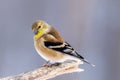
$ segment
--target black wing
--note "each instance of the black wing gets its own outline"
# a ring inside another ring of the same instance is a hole
[[[68,42],[62,43],[58,42],[56,43],[45,41],[44,43],[46,47],[60,52],[73,56],[79,58],[83,60],[84,58],[73,49],[70,44],[66,43]]]
[[[85,59],[83,58],[85,57],[83,57],[74,50],[71,46],[71,45],[66,42],[64,43],[57,42],[57,43],[45,41],[44,43],[46,47],[60,52],[73,56],[78,58],[84,62],[85,62],[93,66],[94,68],[95,65],[90,63],[90,62]]]

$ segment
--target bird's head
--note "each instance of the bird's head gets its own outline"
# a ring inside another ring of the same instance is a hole
[[[48,33],[50,29],[50,25],[43,21],[37,21],[35,22],[34,22],[32,26],[32,30],[34,33],[34,39],[38,39],[42,37],[43,35]]]

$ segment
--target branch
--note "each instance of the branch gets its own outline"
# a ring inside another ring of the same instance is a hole
[[[28,72],[20,74],[13,76],[2,78],[0,78],[0,80],[45,80],[58,76],[63,74],[75,72],[80,72],[85,70],[79,68],[79,64],[83,64],[83,62],[78,62],[80,63],[76,62],[72,61],[73,62],[64,62],[59,65],[53,65],[49,67],[41,67],[35,70]]]

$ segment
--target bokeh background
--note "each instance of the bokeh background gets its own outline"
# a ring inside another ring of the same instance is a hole
[[[66,40],[67,41],[81,54],[88,60],[96,65],[96,67],[94,68],[87,64],[80,65],[80,67],[85,69],[85,71],[80,73],[74,73],[62,75],[50,80],[120,80],[120,46],[120,0],[1,0],[0,3],[0,77],[3,77],[13,75],[32,70],[41,66],[41,65],[45,63],[45,59],[44,61],[37,53],[34,48],[33,39],[33,34],[31,30],[31,26],[34,21],[39,20],[44,20],[46,21],[57,29]]]

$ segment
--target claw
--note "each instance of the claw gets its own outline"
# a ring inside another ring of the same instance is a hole
[[[57,62],[53,64],[51,64],[51,66],[55,65],[53,66],[57,66],[61,64],[62,63]]]
[[[44,67],[49,67],[52,66],[48,63],[51,61],[47,61],[46,63],[41,66]]]

